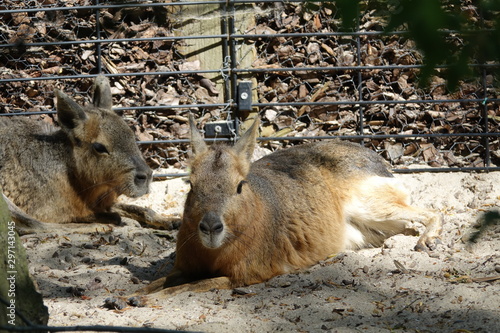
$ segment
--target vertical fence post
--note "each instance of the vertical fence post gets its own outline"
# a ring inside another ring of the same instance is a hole
[[[486,71],[484,68],[482,71],[482,83],[484,95],[483,96],[482,109],[481,107],[482,112],[483,124],[482,123],[484,133],[489,133],[488,105],[487,100],[488,95],[487,94]],[[491,162],[489,142],[490,140],[488,136],[483,136],[483,144],[485,149],[484,164],[485,167],[489,167]]]
[[[249,4],[240,4],[235,8],[234,0],[228,0],[230,5],[228,9],[228,34],[231,69],[244,68],[251,68],[256,58],[255,46],[243,42],[238,44],[237,40],[231,36],[235,34],[244,34],[248,31],[249,27],[255,27],[256,23],[255,15],[248,15],[248,12],[252,12],[254,8]],[[252,109],[251,102],[248,105],[248,101],[257,100],[257,95],[256,90],[251,87],[257,87],[257,82],[255,75],[232,71],[230,76],[231,88],[231,99],[237,103],[243,101],[240,97],[240,83],[242,83],[246,93],[249,94],[248,99],[244,101],[245,105],[236,107],[235,122],[238,118],[244,121],[241,129],[245,130],[250,127],[254,120],[258,115],[258,110]],[[239,127],[235,124],[236,133],[238,134]],[[248,121],[243,120],[248,119]]]
[[[101,34],[100,15],[99,8],[96,8],[95,12],[96,22],[96,37],[97,41],[96,46],[96,58],[97,74],[102,74],[102,70],[101,51],[101,44],[100,40],[101,38]],[[99,5],[100,1],[96,0],[96,5]]]
[[[232,31],[230,31],[230,24],[229,20],[231,19],[229,13],[230,8],[233,8],[231,1],[226,1],[226,3],[222,5],[221,32],[224,36],[221,41],[222,45],[222,53],[223,69],[229,69],[229,74],[222,73],[223,80],[224,98],[224,102],[229,102],[232,98],[232,88],[230,76],[231,74],[232,62],[231,64],[232,54],[230,44],[231,35]],[[229,3],[231,5],[229,8]]]
[[[482,127],[484,133],[489,133],[488,105],[487,101],[488,95],[487,89],[486,74],[486,70],[483,66],[481,73],[481,83],[483,90],[483,98],[481,110],[481,115],[483,119]],[[485,150],[484,163],[484,167],[489,167],[491,162],[490,157],[490,145],[489,147],[490,139],[488,136],[484,136],[482,139]],[[485,28],[484,23],[484,16],[483,11],[481,5],[479,14],[481,27],[483,29]],[[482,61],[480,65],[485,65]]]
[[[230,70],[229,77],[230,86],[231,86],[229,99],[235,100],[237,95],[237,74],[233,70],[237,65],[237,61],[235,51],[235,46],[236,40],[231,36],[235,34],[235,10],[233,1],[229,0],[227,2],[228,6],[226,7],[227,23],[228,23],[227,28],[228,43],[229,49],[228,48],[229,53],[228,57]],[[236,125],[236,130],[238,130]]]
[[[363,135],[364,122],[363,117],[364,119],[364,106],[360,102],[359,106],[359,111],[358,134]],[[358,85],[357,87],[359,96],[358,98],[359,102],[363,101],[362,91],[363,87],[362,73],[360,69],[357,70],[358,81]],[[361,42],[359,33],[356,37],[357,61],[357,66],[362,66],[361,57]],[[358,14],[356,18],[356,32],[360,32],[360,15],[359,2],[357,2],[357,12]]]

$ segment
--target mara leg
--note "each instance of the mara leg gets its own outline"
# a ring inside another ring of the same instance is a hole
[[[170,230],[178,228],[180,224],[180,217],[174,216],[164,217],[156,212],[149,208],[133,205],[119,203],[115,203],[112,207],[112,210],[117,213],[121,216],[127,217],[138,221],[141,225],[156,228]]]
[[[75,231],[83,233],[86,232],[95,232],[101,229],[105,229],[112,230],[110,226],[99,223],[93,223],[93,216],[78,223],[55,223],[43,222],[36,219],[27,214],[18,207],[3,194],[2,195],[7,204],[11,217],[16,223],[16,229],[19,235],[23,235],[48,232],[55,233],[66,233]],[[106,223],[114,222],[107,218]],[[87,223],[80,223],[82,222],[89,222]]]
[[[416,222],[426,226],[425,231],[417,242],[415,249],[421,251],[432,250],[439,239],[442,228],[443,219],[442,214],[410,205],[407,191],[394,178],[376,177],[371,177],[360,182],[353,190],[351,198],[345,209],[348,233],[351,232],[351,236],[355,241],[351,243],[351,248],[369,245],[380,246],[386,238],[404,231],[408,222]]]
[[[403,210],[402,213],[406,215],[408,221],[412,221],[420,223],[426,227],[425,231],[420,237],[414,249],[418,251],[423,251],[434,250],[436,244],[440,242],[440,235],[442,231],[443,219],[442,214],[432,211],[426,210],[416,207],[407,205]]]
[[[122,309],[129,305],[136,307],[141,307],[149,305],[156,300],[164,299],[185,292],[206,292],[215,289],[230,289],[234,287],[229,278],[227,277],[218,277],[214,278],[204,279],[165,288],[162,287],[166,279],[165,277],[152,282],[150,285],[144,288],[140,289],[130,296],[113,296],[106,299],[104,306],[109,308],[118,309]]]
[[[25,213],[4,195],[2,194],[3,198],[7,204],[10,214],[12,218],[16,223],[16,228],[20,236],[21,235],[29,234],[37,232],[51,231],[45,223],[35,219]]]
[[[176,295],[183,292],[204,292],[209,291],[213,289],[231,289],[233,285],[228,277],[217,277],[215,278],[210,278],[173,286],[153,291],[147,296],[154,298],[165,298]],[[156,281],[153,281],[152,284],[156,285],[156,282],[161,283],[161,281],[165,281],[165,279],[160,279]],[[144,290],[140,290],[135,294],[142,294]],[[152,289],[149,285],[148,291]]]
[[[72,223],[50,223],[40,221],[30,216],[23,211],[4,195],[2,194],[12,218],[16,223],[16,228],[19,234],[23,235],[44,232],[62,232],[74,231],[83,232],[93,232],[109,225],[119,225],[121,221],[120,215],[131,218],[138,221],[143,224],[158,228],[170,230],[176,228],[180,225],[180,221],[179,217],[163,217],[150,209],[137,206],[118,204],[113,207],[114,212],[97,214],[83,218],[78,218]]]
[[[143,306],[149,303],[151,299],[164,299],[185,292],[205,292],[214,289],[230,289],[234,287],[234,285],[228,277],[218,277],[199,280],[177,284],[169,279],[173,279],[177,282],[184,280],[179,272],[175,270],[166,277],[161,278],[152,282],[147,286],[138,290],[132,295],[129,297],[115,297],[111,299],[115,304],[118,298],[123,305],[125,303],[134,306]]]
[[[201,279],[196,279],[186,276],[183,272],[176,268],[172,268],[174,269],[166,276],[151,282],[150,284],[145,287],[138,290],[134,293],[134,296],[149,294],[167,294],[172,295],[184,291],[207,291],[214,288],[221,289],[229,289],[232,285],[228,277],[221,277]],[[181,290],[177,292],[176,290]]]

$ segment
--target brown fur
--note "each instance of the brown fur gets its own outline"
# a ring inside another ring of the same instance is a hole
[[[21,117],[0,118],[0,184],[9,204],[10,209],[21,233],[33,232],[39,229],[58,229],[43,222],[59,223],[103,221],[108,222],[118,222],[120,218],[116,214],[110,213],[117,197],[122,194],[132,197],[138,197],[148,193],[152,176],[152,172],[145,162],[135,142],[134,134],[120,116],[111,110],[112,102],[109,82],[103,75],[95,79],[93,104],[85,108],[80,106],[65,94],[56,89],[58,123],[62,127],[56,128],[44,123]],[[151,211],[143,208],[142,215],[148,215],[149,220],[161,219]]]
[[[332,254],[349,249],[381,245],[386,238],[405,230],[405,223],[414,220],[428,226],[418,243],[418,249],[427,249],[440,234],[442,220],[438,214],[410,206],[406,194],[395,181],[384,160],[374,152],[355,144],[336,140],[305,144],[275,152],[251,164],[250,159],[254,148],[258,125],[258,120],[233,147],[222,145],[206,146],[191,119],[193,157],[191,164],[191,190],[188,195],[177,241],[177,253],[173,271],[165,278],[156,281],[139,293],[159,292],[165,295],[187,290],[206,290],[210,286],[226,288],[263,282],[275,276],[310,266]]]

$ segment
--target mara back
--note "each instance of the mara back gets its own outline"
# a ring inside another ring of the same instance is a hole
[[[95,78],[93,104],[83,108],[61,91],[55,90],[58,123],[60,127],[55,127],[41,122],[19,117],[0,117],[0,182],[4,195],[19,208],[37,220],[57,223],[72,222],[91,215],[108,211],[118,196],[122,194],[132,197],[138,197],[148,193],[152,172],[145,162],[135,142],[134,134],[121,117],[111,110],[112,102],[109,82],[103,75]]]
[[[177,253],[173,271],[164,279],[163,288],[202,279],[227,276],[232,286],[246,285],[265,281],[274,276],[310,266],[331,255],[347,249],[357,249],[369,246],[380,246],[386,238],[403,231],[406,222],[413,220],[431,226],[417,243],[422,247],[428,247],[439,236],[441,220],[438,214],[410,206],[406,192],[398,185],[383,159],[374,152],[357,144],[335,140],[300,145],[272,153],[253,163],[249,162],[257,139],[258,119],[233,147],[221,144],[206,146],[191,117],[191,139],[193,154],[191,161],[190,190],[185,205],[184,214],[177,241]]]

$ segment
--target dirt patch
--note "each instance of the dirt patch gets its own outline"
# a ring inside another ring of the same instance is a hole
[[[30,269],[39,286],[50,312],[50,325],[61,326],[86,325],[111,325],[176,329],[210,332],[267,332],[272,331],[329,332],[440,332],[495,332],[500,326],[500,280],[483,282],[479,278],[500,276],[500,226],[490,227],[475,246],[467,246],[465,241],[481,211],[498,208],[500,195],[500,173],[494,172],[488,174],[442,173],[396,174],[411,190],[414,202],[419,206],[432,208],[443,212],[445,221],[442,244],[431,254],[412,251],[418,237],[398,235],[387,240],[383,247],[339,254],[299,273],[280,276],[261,284],[230,290],[216,290],[204,293],[185,293],[166,299],[151,299],[148,306],[137,308],[129,307],[120,311],[103,308],[104,300],[110,296],[130,294],[147,283],[166,274],[173,263],[176,231],[160,231],[142,228],[134,221],[127,220],[124,226],[100,230],[90,234],[41,234],[22,237],[31,264]],[[154,182],[152,194],[135,201],[165,214],[180,214],[188,186],[182,179]]]

